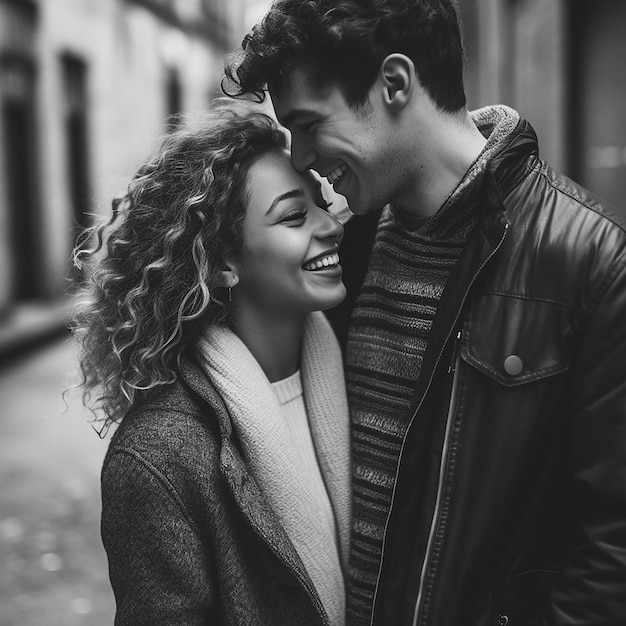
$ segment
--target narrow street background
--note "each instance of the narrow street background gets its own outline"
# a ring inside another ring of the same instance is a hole
[[[75,349],[64,331],[68,286],[75,278],[69,256],[80,229],[109,214],[112,198],[118,195],[156,141],[187,117],[201,116],[220,92],[224,56],[240,45],[242,37],[270,5],[270,0],[0,0],[0,626],[111,626],[114,604],[99,534],[99,472],[108,441],[98,438],[76,394],[69,394],[67,408],[61,394],[75,367]],[[467,53],[466,80],[469,109],[502,102],[518,110],[538,131],[542,158],[609,202],[622,206],[626,191],[626,82],[622,63],[626,53],[626,1],[617,0],[459,0]]]
[[[267,10],[269,0],[0,0],[0,626],[112,626],[114,618],[114,601],[99,530],[101,508],[99,474],[108,441],[98,438],[77,393],[67,395],[67,407],[62,395],[76,366],[76,351],[65,328],[70,287],[77,277],[71,267],[71,252],[80,230],[109,215],[112,198],[118,196],[158,139],[178,126],[184,118],[202,116],[220,91],[224,57],[237,47],[252,24]]]
[[[67,395],[67,406],[62,396],[75,368],[75,348],[69,336],[62,336],[14,359],[0,369],[0,482],[0,620],[1,626],[107,626],[113,623],[113,598],[108,582],[106,559],[99,535],[100,498],[99,473],[108,441],[99,438],[89,423],[89,414],[81,405],[76,392]]]

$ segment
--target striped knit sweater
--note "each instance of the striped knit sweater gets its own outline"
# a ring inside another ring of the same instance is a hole
[[[369,624],[373,598],[380,561],[384,527],[389,509],[399,452],[410,417],[408,409],[437,306],[448,277],[478,219],[479,207],[472,200],[472,189],[485,170],[486,163],[518,122],[517,114],[506,107],[492,107],[475,113],[474,119],[479,128],[495,125],[484,149],[454,191],[436,214],[419,225],[408,225],[392,207],[387,207],[381,216],[366,277],[352,314],[347,346],[347,384],[353,431],[354,492],[352,541],[348,587],[348,623],[352,626]]]

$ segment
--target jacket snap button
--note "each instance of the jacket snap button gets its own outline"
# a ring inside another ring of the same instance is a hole
[[[510,376],[517,376],[522,372],[523,368],[523,361],[519,356],[515,355],[510,355],[505,359],[504,364],[504,369],[506,373]]]
[[[505,626],[509,623],[509,619],[508,616],[500,614],[498,617],[498,623],[497,621],[498,626]]]

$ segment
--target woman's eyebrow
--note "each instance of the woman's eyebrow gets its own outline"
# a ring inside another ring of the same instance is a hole
[[[270,206],[266,212],[266,215],[269,215],[274,208],[282,201],[288,199],[295,198],[304,197],[304,192],[301,188],[297,188],[283,193],[275,197]]]

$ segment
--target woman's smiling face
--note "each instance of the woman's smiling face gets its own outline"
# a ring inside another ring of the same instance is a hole
[[[300,174],[292,167],[288,151],[276,150],[261,156],[249,168],[246,184],[246,212],[243,224],[243,246],[234,264],[239,281],[235,289],[237,308],[245,307],[262,315],[268,314],[283,317],[290,314],[301,316],[316,310],[324,310],[335,306],[343,300],[347,292],[341,280],[342,271],[339,264],[338,249],[343,233],[343,226],[329,214],[322,199],[319,184],[310,173]]]

